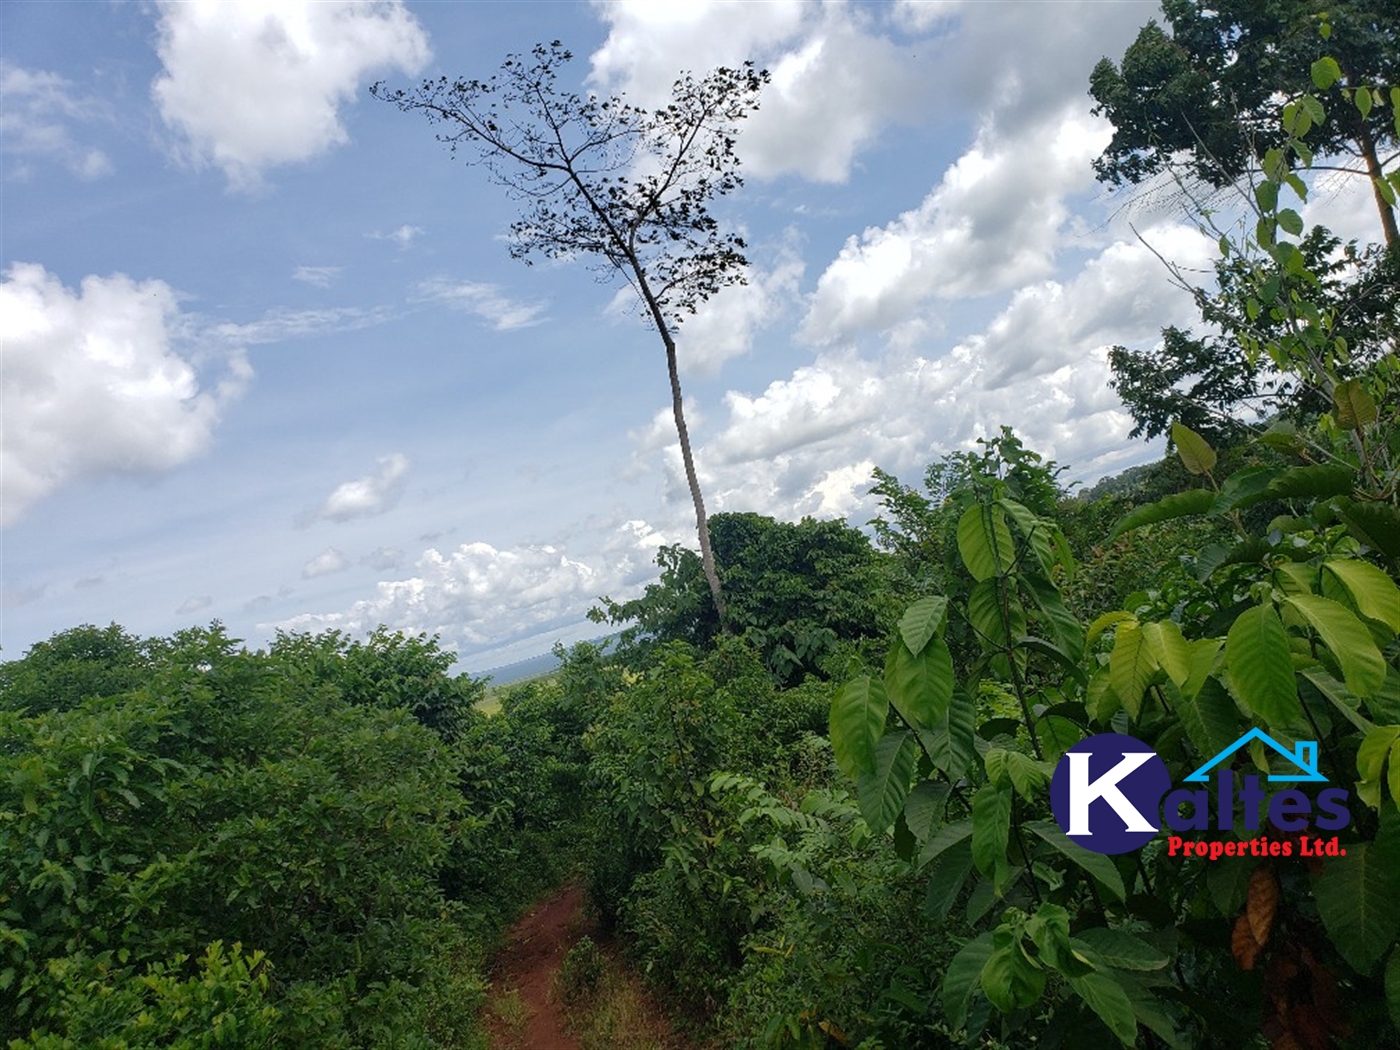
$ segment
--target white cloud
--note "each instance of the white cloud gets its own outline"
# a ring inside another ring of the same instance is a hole
[[[382,514],[392,508],[402,495],[404,478],[410,466],[408,458],[399,452],[379,457],[377,470],[373,473],[338,485],[320,506],[310,515],[311,519],[322,519],[339,522]]]
[[[929,301],[983,295],[1016,287],[1052,274],[1055,254],[1073,240],[1067,195],[1093,184],[1089,163],[1109,139],[1107,124],[1068,110],[1036,134],[1009,141],[996,140],[985,128],[975,145],[946,170],[938,185],[919,206],[884,226],[851,237],[820,278],[801,329],[803,337],[819,345],[847,341],[866,333],[886,333],[915,318]]]
[[[160,4],[158,51],[165,70],[152,84],[152,93],[165,123],[185,137],[189,158],[218,166],[236,189],[257,188],[267,168],[311,159],[348,140],[339,107],[353,100],[364,79],[378,70],[418,73],[431,57],[425,32],[400,2],[291,2],[287,0],[244,0],[238,3],[195,0]]]
[[[92,180],[111,173],[114,167],[106,154],[98,148],[79,144],[71,130],[71,125],[90,121],[103,113],[103,107],[96,101],[78,94],[71,82],[56,73],[27,69],[7,63],[0,63],[0,95],[4,101],[0,111],[0,141],[8,158],[6,167],[22,176],[32,174],[27,161],[32,158],[55,161],[83,180]]]
[[[350,567],[350,560],[340,551],[332,546],[306,563],[303,567],[301,575],[305,579],[311,579],[340,572]]]
[[[755,332],[776,322],[789,304],[795,301],[804,267],[801,259],[790,249],[784,251],[775,266],[766,272],[749,267],[747,284],[730,286],[699,306],[697,313],[684,321],[677,339],[678,364],[683,372],[699,376],[716,375],[725,361],[750,350]]]
[[[367,308],[344,307],[306,310],[273,309],[259,320],[246,323],[203,321],[200,333],[209,339],[229,345],[244,346],[274,343],[286,340],[362,329],[384,323],[394,317],[393,311],[380,307]]]
[[[452,308],[465,310],[487,322],[497,331],[506,331],[533,326],[542,322],[546,304],[539,302],[526,302],[512,299],[504,295],[499,285],[468,281],[455,282],[444,279],[436,279],[420,283],[417,296],[422,300],[442,303]]]
[[[297,266],[293,273],[293,279],[319,288],[328,288],[342,271],[342,267],[332,266]]]
[[[1109,385],[1108,346],[1154,344],[1165,324],[1191,325],[1197,318],[1191,299],[1172,286],[1163,265],[1144,244],[1119,241],[1109,245],[1066,282],[1047,281],[1021,289],[982,331],[968,336],[933,361],[905,344],[891,343],[875,356],[832,350],[755,394],[731,391],[724,396],[725,415],[695,451],[710,510],[752,510],[789,519],[805,514],[846,517],[864,505],[874,465],[916,479],[926,464],[1008,424],[1034,449],[1069,466],[1074,477],[1092,477],[1145,459],[1153,450],[1126,437],[1133,423]],[[673,436],[660,413],[650,428],[632,435],[638,459],[651,462],[662,449],[670,522],[680,522],[689,504]],[[1213,244],[1189,227],[1163,224],[1144,231],[1144,238],[1160,253],[1187,266],[1209,267]]]
[[[701,74],[719,65],[736,66],[749,58],[772,73],[772,82],[762,95],[761,108],[742,129],[744,170],[764,178],[792,172],[822,182],[845,182],[859,150],[872,142],[888,121],[915,117],[932,85],[933,71],[917,61],[909,48],[895,43],[875,30],[879,9],[839,3],[651,3],[635,0],[594,6],[609,28],[608,40],[591,56],[593,82],[607,91],[622,91],[641,103],[653,105],[668,97],[678,69]]]
[[[86,277],[76,293],[38,264],[19,263],[9,268],[0,287],[0,339],[5,363],[0,388],[3,407],[3,436],[0,523],[13,523],[37,501],[65,483],[84,477],[168,470],[204,452],[224,406],[240,394],[252,371],[239,351],[228,357],[228,372],[214,388],[202,388],[194,365],[176,350],[176,336],[188,325],[179,310],[176,293],[161,280],[138,282],[123,275]]]
[[[381,546],[360,559],[361,563],[377,571],[388,571],[398,569],[403,563],[406,553],[401,549],[393,547]]]
[[[424,230],[417,226],[405,224],[388,233],[375,232],[365,235],[372,239],[379,240],[390,240],[395,242],[401,250],[407,249],[417,237],[423,234]]]

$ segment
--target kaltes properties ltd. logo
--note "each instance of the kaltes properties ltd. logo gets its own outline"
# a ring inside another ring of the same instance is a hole
[[[1235,832],[1237,815],[1245,832],[1261,830],[1261,811],[1271,829],[1288,833],[1341,830],[1350,822],[1347,790],[1323,788],[1314,800],[1295,787],[1268,794],[1255,773],[1238,776],[1224,765],[1236,752],[1257,740],[1289,762],[1300,772],[1267,775],[1268,782],[1325,783],[1328,779],[1317,769],[1317,742],[1299,740],[1291,752],[1257,727],[1248,732],[1185,778],[1185,783],[1210,785],[1213,770],[1216,788],[1214,801],[1208,787],[1173,789],[1165,763],[1149,746],[1132,736],[1111,733],[1092,736],[1067,749],[1057,765],[1051,783],[1052,812],[1059,826],[1075,843],[1100,854],[1118,854],[1143,847],[1158,834],[1164,822],[1173,832]],[[1283,840],[1269,838],[1267,833],[1251,838],[1196,839],[1172,833],[1168,840],[1168,854],[1217,860],[1223,856],[1292,856],[1296,847],[1300,856],[1345,855],[1335,835],[1325,838],[1307,833]]]

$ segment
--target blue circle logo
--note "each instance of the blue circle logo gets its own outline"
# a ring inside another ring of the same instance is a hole
[[[1146,845],[1160,830],[1160,808],[1162,797],[1171,787],[1170,774],[1160,757],[1142,741],[1127,735],[1109,733],[1091,736],[1068,749],[1057,764],[1051,783],[1051,805],[1056,822],[1075,843],[1100,854],[1120,854]]]

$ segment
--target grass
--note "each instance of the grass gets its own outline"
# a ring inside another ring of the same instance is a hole
[[[601,964],[597,978],[582,987],[575,985],[567,990],[569,1003],[568,1028],[585,1050],[689,1050],[695,1045],[673,1032],[664,1014],[646,990],[640,978],[623,964],[612,951],[603,950],[597,954]],[[557,975],[553,994],[563,998],[566,990]]]

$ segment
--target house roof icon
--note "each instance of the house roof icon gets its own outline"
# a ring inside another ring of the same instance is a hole
[[[1297,775],[1269,775],[1267,779],[1271,781],[1298,782],[1325,782],[1329,779],[1321,774],[1317,767],[1318,745],[1316,741],[1298,741],[1292,751],[1285,748],[1261,729],[1255,728],[1244,734],[1228,747],[1220,752],[1183,780],[1190,782],[1209,782],[1209,771],[1240,749],[1255,740],[1260,740],[1286,759],[1294,763],[1304,773]]]

